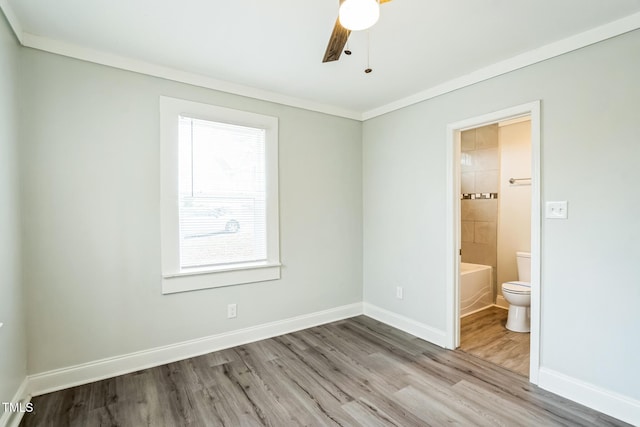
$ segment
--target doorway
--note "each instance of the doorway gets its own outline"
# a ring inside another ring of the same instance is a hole
[[[461,306],[461,298],[465,296],[461,290],[461,267],[463,242],[463,234],[468,241],[469,230],[474,227],[482,236],[481,241],[494,246],[498,244],[487,240],[487,235],[491,235],[492,227],[489,220],[475,224],[471,221],[466,221],[463,228],[461,209],[463,202],[469,206],[470,201],[480,197],[487,206],[497,206],[498,191],[488,191],[463,193],[461,189],[469,189],[468,176],[462,177],[462,163],[469,160],[469,153],[462,151],[463,133],[466,138],[468,131],[483,128],[482,144],[486,144],[486,135],[497,133],[499,124],[506,122],[516,123],[527,118],[530,119],[531,175],[526,177],[522,176],[506,177],[515,179],[530,178],[530,180],[514,181],[515,185],[530,185],[530,207],[531,299],[531,331],[529,335],[529,359],[528,374],[530,381],[537,384],[539,364],[540,286],[540,108],[539,101],[510,108],[481,116],[450,124],[448,128],[447,158],[448,162],[447,217],[447,348],[457,349],[461,343],[460,329],[462,322],[460,316],[475,308],[465,305],[463,314]],[[496,302],[501,303],[500,280],[504,275],[496,275],[496,255],[491,256],[474,268],[481,276],[485,270],[490,278],[489,296],[484,298],[484,303],[490,302],[493,311],[485,313],[492,317],[506,316],[506,312],[494,306]],[[482,176],[482,180],[492,179],[492,175],[488,173]],[[475,294],[470,301],[480,300],[479,294]],[[482,245],[468,247],[477,252]],[[470,267],[465,265],[465,276]],[[468,137],[465,146],[469,148]],[[518,339],[526,339],[519,335]]]
[[[529,376],[529,361],[530,345],[527,309],[518,309],[523,316],[517,317],[514,309],[512,315],[512,324],[507,325],[509,304],[504,298],[501,285],[506,282],[521,281],[531,282],[524,264],[520,275],[517,266],[531,261],[525,255],[530,253],[531,171],[530,116],[523,116],[518,118],[461,131],[461,218],[460,311],[460,350],[525,376]],[[513,284],[519,291],[528,293],[526,297],[519,293],[516,298],[530,298],[529,287]]]

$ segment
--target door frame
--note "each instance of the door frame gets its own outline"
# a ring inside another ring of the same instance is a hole
[[[531,124],[531,280],[531,307],[530,358],[529,381],[537,385],[539,376],[540,354],[541,294],[542,290],[541,275],[541,202],[540,159],[541,119],[540,114],[541,100],[531,102],[470,118],[447,125],[447,176],[446,273],[446,291],[447,295],[446,322],[446,348],[455,349],[460,345],[459,269],[461,242],[460,184],[461,174],[460,160],[461,154],[461,132],[466,130],[525,116],[530,116]]]

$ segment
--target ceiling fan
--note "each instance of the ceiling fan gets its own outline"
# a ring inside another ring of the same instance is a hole
[[[340,0],[339,16],[336,20],[322,63],[338,60],[343,51],[351,31],[363,30],[375,24],[379,16],[379,5],[392,0]]]

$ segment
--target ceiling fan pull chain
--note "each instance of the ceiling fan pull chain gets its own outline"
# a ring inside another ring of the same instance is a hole
[[[351,55],[352,53],[352,52],[349,47],[349,42],[347,38],[346,47],[344,51],[345,54],[347,55]]]
[[[367,30],[367,68],[363,71],[367,74],[371,73],[373,71],[370,67],[370,32],[371,31]]]

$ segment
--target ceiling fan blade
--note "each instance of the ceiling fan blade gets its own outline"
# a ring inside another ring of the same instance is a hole
[[[343,28],[337,17],[323,60],[323,63],[335,61],[339,59],[343,51],[344,47],[351,32],[350,30]],[[390,0],[379,0],[380,5],[381,4],[392,1]]]
[[[337,18],[323,59],[323,63],[328,62],[335,61],[339,59],[342,52],[349,36],[352,31],[345,29],[339,22]]]

